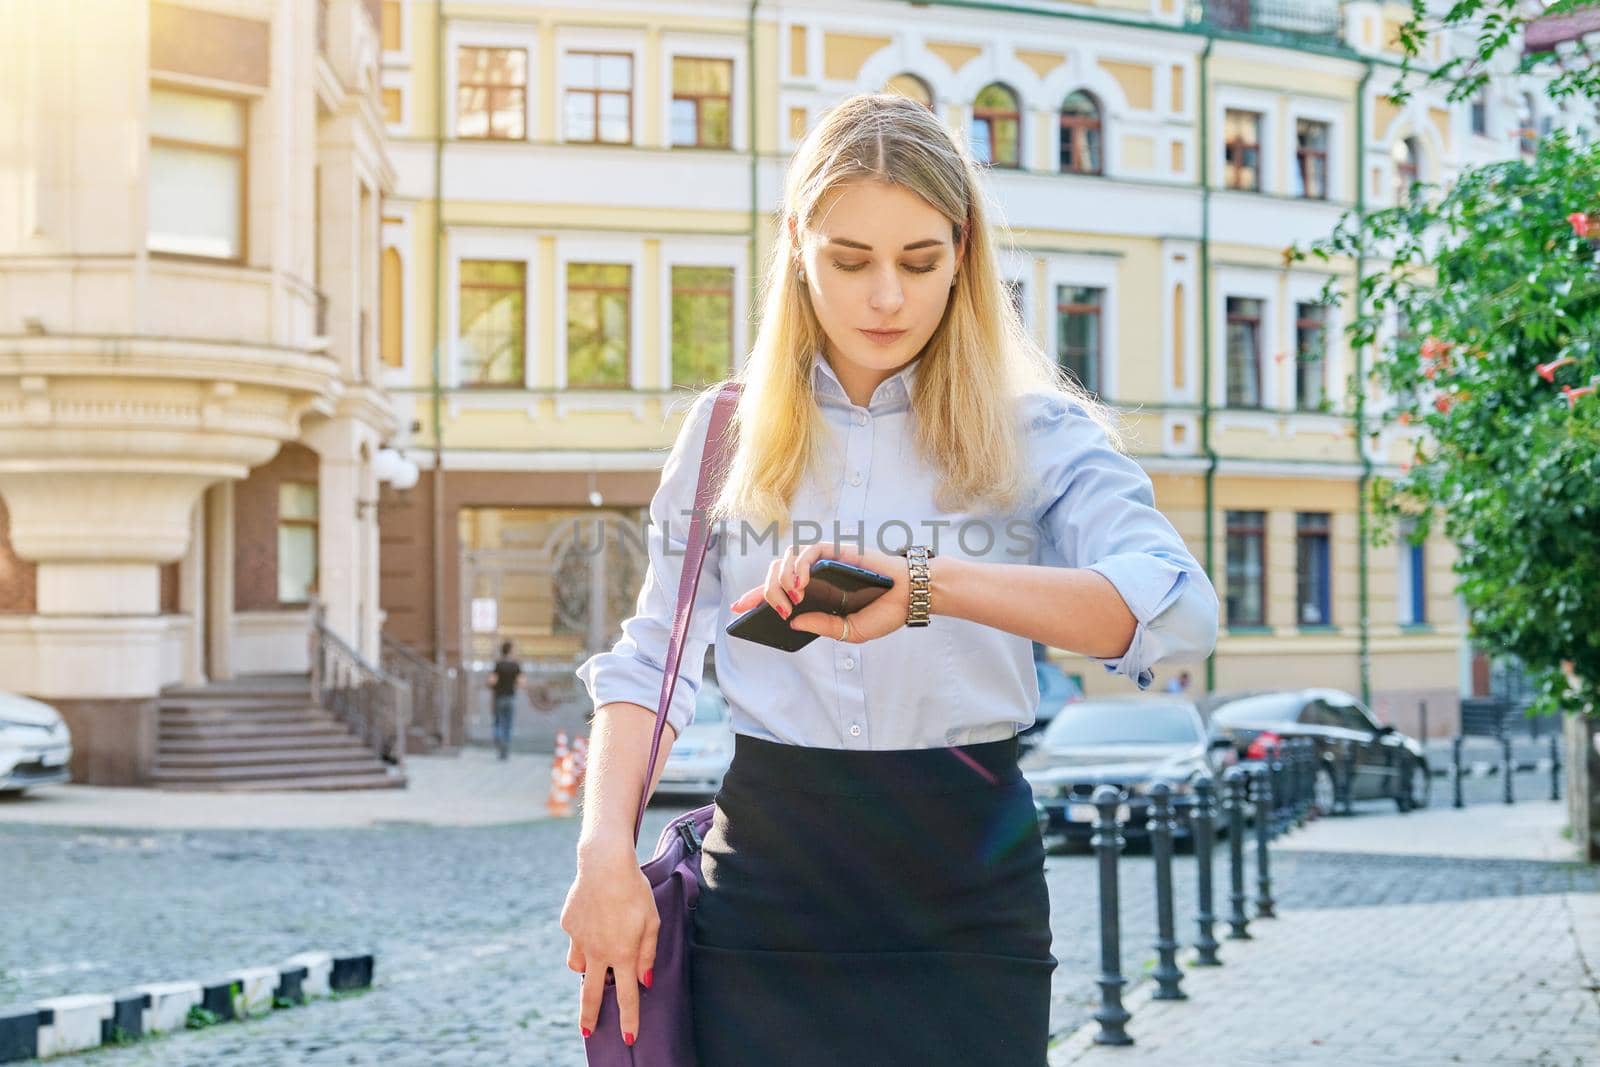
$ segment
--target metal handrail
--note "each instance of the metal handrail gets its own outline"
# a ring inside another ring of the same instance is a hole
[[[454,735],[452,709],[456,672],[454,668],[441,667],[408,646],[384,633],[381,637],[381,664],[384,672],[408,682],[412,693],[412,725],[441,748],[458,747],[462,740]]]
[[[407,734],[411,718],[412,691],[409,683],[370,664],[351,646],[326,625],[321,603],[313,603],[311,618],[311,688],[314,701],[340,719],[363,743],[386,761],[399,766],[404,764]]]

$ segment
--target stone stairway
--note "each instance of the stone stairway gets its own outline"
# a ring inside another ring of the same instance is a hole
[[[336,790],[404,787],[405,774],[380,759],[331,714],[313,703],[307,675],[261,675],[199,687],[169,689],[161,693],[158,750],[152,785],[171,790]]]

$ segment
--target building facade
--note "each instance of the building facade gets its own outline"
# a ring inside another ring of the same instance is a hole
[[[561,704],[572,666],[612,641],[642,576],[641,553],[622,536],[601,550],[594,519],[638,526],[692,387],[730,373],[751,341],[754,275],[772,245],[785,163],[819,113],[851,92],[888,89],[919,98],[972,141],[1005,223],[1007,273],[1022,316],[1042,344],[1124,415],[1132,452],[1152,477],[1158,502],[1213,577],[1226,608],[1214,659],[1192,667],[1197,690],[1317,683],[1350,689],[1404,729],[1427,699],[1437,734],[1474,677],[1447,541],[1362,547],[1364,487],[1412,453],[1402,431],[1361,432],[1385,401],[1367,381],[1377,351],[1352,351],[1338,310],[1319,301],[1326,282],[1351,290],[1353,264],[1288,263],[1284,247],[1324,236],[1347,210],[1391,205],[1417,182],[1446,182],[1463,165],[1517,153],[1542,99],[1509,78],[1478,100],[1451,104],[1439,88],[1391,103],[1407,4],[1148,0],[911,3],[876,0],[531,3],[385,0],[381,91],[398,179],[383,220],[382,375],[404,413],[408,454],[426,469],[416,490],[383,499],[383,605],[395,635],[448,659],[483,660],[502,636],[549,669],[546,707]],[[1069,655],[1091,695],[1127,686]],[[1424,61],[1444,60],[1447,43],[1435,39]]]
[[[0,686],[53,703],[74,732],[76,781],[140,785],[153,772],[160,690],[262,672],[306,672],[309,604],[320,599],[333,630],[374,659],[380,631],[375,460],[400,425],[381,384],[377,347],[381,202],[395,184],[381,108],[378,5],[366,0],[179,0],[110,4],[71,0],[0,8],[0,298]]]

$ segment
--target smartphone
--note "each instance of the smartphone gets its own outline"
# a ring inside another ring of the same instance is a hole
[[[791,617],[813,611],[844,615],[856,612],[893,587],[894,579],[868,569],[833,559],[822,559],[813,564],[801,602],[795,604]],[[725,628],[729,635],[753,641],[784,651],[797,651],[822,635],[792,629],[785,618],[764,599],[759,605],[743,613]]]

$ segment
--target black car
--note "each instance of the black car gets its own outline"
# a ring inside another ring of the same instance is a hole
[[[1143,698],[1088,699],[1063,705],[1020,765],[1045,816],[1040,826],[1047,848],[1054,850],[1089,843],[1097,813],[1090,800],[1099,784],[1115,785],[1122,799],[1118,814],[1124,837],[1134,840],[1148,835],[1149,789],[1159,780],[1170,784],[1178,826],[1175,838],[1186,842],[1190,836],[1190,817],[1195,799],[1194,782],[1204,774],[1216,779],[1236,759],[1227,739],[1208,739],[1205,725],[1193,702],[1183,697]],[[1213,825],[1221,827],[1220,805]]]
[[[1245,762],[1265,760],[1279,740],[1309,738],[1315,742],[1314,802],[1321,814],[1334,811],[1338,785],[1349,774],[1350,800],[1393,799],[1401,812],[1426,807],[1430,797],[1430,777],[1424,750],[1416,740],[1387,725],[1379,725],[1358,698],[1337,689],[1311,688],[1241,695],[1211,702],[1210,729],[1213,736],[1227,738]]]

